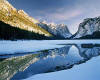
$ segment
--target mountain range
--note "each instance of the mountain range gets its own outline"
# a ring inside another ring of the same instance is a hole
[[[93,18],[89,18],[85,19],[82,23],[80,23],[78,31],[77,31],[73,36],[70,32],[67,27],[67,25],[63,24],[49,24],[43,21],[41,22],[35,19],[30,16],[25,12],[22,10],[18,10],[11,5],[7,0],[0,0],[0,39],[96,39],[100,38],[100,17]]]
[[[26,13],[22,10],[18,10],[11,5],[7,0],[0,0],[0,21],[1,21],[5,23],[5,25],[8,24],[11,26],[24,30],[38,34],[43,35],[47,37],[51,37],[53,35],[51,34],[39,26],[34,23],[37,23],[38,21],[31,17]],[[3,29],[3,31],[2,32],[6,30],[6,29],[7,28]]]

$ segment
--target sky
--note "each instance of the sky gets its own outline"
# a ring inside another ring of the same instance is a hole
[[[100,0],[8,0],[14,7],[18,9],[22,9],[26,12],[31,16],[36,19],[42,21],[40,20],[45,21],[47,21],[49,23],[61,24],[65,24],[69,27],[68,28],[72,34],[76,33],[76,32],[78,29],[80,23],[84,21],[83,20],[87,18],[91,18],[100,16]]]

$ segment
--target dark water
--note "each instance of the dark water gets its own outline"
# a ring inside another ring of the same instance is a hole
[[[71,69],[74,65],[78,65],[86,62],[92,58],[93,57],[99,56],[100,54],[100,44],[72,44],[70,45],[65,45],[64,47],[50,50],[46,50],[38,52],[32,53],[23,54],[17,55],[19,54],[11,55],[4,55],[0,56],[0,80],[20,80],[25,79],[37,74],[44,73],[54,72],[57,71]]]

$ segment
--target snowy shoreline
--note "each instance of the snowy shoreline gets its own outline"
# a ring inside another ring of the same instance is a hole
[[[29,77],[29,78],[23,80],[52,80],[52,76],[54,80],[62,80],[63,77],[63,80],[67,80],[65,79],[70,80],[99,80],[100,78],[100,74],[99,76],[100,70],[100,68],[96,66],[100,66],[100,62],[98,61],[100,61],[100,57],[94,57],[94,58],[85,63],[78,65],[76,65],[71,69],[61,71],[49,73],[42,74],[38,74],[34,76]]]
[[[4,54],[8,54],[21,53],[32,52],[44,50],[49,49],[60,48],[65,46],[63,45],[58,45],[61,44],[78,44],[87,43],[100,44],[100,40],[23,40],[13,41],[7,40],[3,40],[1,41],[0,42],[0,55]]]

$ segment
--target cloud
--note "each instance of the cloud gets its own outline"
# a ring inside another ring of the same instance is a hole
[[[55,23],[60,22],[61,22],[65,20],[69,20],[78,16],[82,14],[84,12],[81,10],[77,10],[79,9],[73,10],[74,9],[70,10],[65,10],[65,8],[59,8],[61,9],[57,9],[55,12],[41,11],[39,12],[42,14],[44,14],[44,16],[37,16],[38,19],[43,19],[48,21],[49,22],[57,22]]]
[[[56,21],[67,20],[71,19],[80,15],[81,14],[83,13],[79,10],[73,10],[71,11],[65,11],[58,13],[56,13],[48,15],[49,19],[56,20]]]

